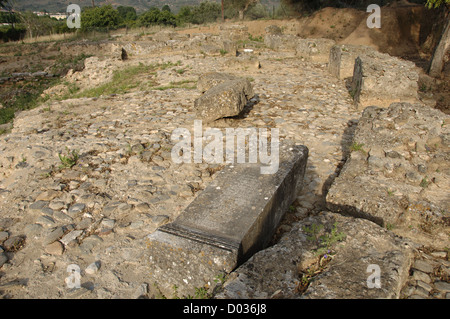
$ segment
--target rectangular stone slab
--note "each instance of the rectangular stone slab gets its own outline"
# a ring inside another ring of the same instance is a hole
[[[304,146],[292,146],[280,151],[279,170],[274,174],[261,174],[259,164],[236,164],[226,167],[194,200],[174,222],[162,226],[148,236],[152,274],[160,289],[168,291],[177,284],[180,293],[192,291],[193,287],[200,287],[212,282],[217,275],[230,272],[256,252],[267,246],[284,214],[295,199],[302,184],[309,150]]]

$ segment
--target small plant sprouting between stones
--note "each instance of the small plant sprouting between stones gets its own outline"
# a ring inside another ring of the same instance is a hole
[[[351,146],[350,147],[350,151],[360,151],[364,152],[363,148],[364,144],[362,143],[353,142]]]
[[[77,150],[68,151],[70,150],[67,147],[66,149],[67,155],[62,155],[60,152],[58,155],[61,162],[60,168],[72,168],[77,163],[79,155]]]
[[[306,226],[302,229],[309,235],[307,239],[316,243],[318,247],[316,250],[316,254],[320,256],[330,254],[331,252],[332,245],[337,242],[344,240],[346,236],[344,232],[338,232],[337,227],[337,223],[334,223],[330,233],[326,233],[320,236],[321,231],[324,226],[319,224],[314,224],[309,227]]]
[[[334,254],[332,248],[333,244],[334,244],[345,239],[346,235],[342,232],[338,232],[337,227],[337,223],[334,223],[330,232],[321,235],[324,226],[320,224],[312,224],[310,227],[306,226],[303,227],[303,231],[308,234],[307,240],[314,242],[318,247],[315,252],[318,257],[318,261],[304,270],[300,271],[300,280],[296,289],[297,292],[301,294],[305,292],[310,284],[318,274],[320,274],[331,260]]]

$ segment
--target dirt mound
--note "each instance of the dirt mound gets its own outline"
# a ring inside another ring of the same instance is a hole
[[[381,52],[388,53],[395,56],[403,56],[407,55],[418,54],[420,46],[420,33],[422,29],[428,28],[432,21],[423,19],[424,11],[424,6],[409,6],[405,7],[383,7],[381,10],[381,29],[371,29],[367,27],[366,21],[370,14],[364,11],[349,8],[343,9],[329,8],[325,8],[306,18],[299,20],[298,27],[298,35],[305,37],[322,37],[332,39],[339,43],[346,44],[365,45],[373,47]]]

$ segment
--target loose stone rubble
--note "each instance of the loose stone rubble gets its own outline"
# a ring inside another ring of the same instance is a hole
[[[85,71],[69,73],[65,80],[79,85],[81,90],[109,82],[114,70],[134,65],[170,62],[178,66],[157,71],[155,77],[160,85],[201,78],[205,73],[218,72],[247,79],[255,94],[247,98],[244,110],[237,117],[221,118],[207,125],[219,128],[280,128],[280,142],[289,140],[310,150],[302,186],[273,239],[273,246],[259,252],[230,274],[217,297],[306,298],[332,297],[383,298],[448,298],[448,232],[427,233],[435,220],[444,222],[448,207],[445,196],[447,187],[448,119],[433,110],[401,103],[386,109],[370,108],[363,113],[357,109],[344,81],[342,62],[339,76],[330,73],[328,64],[303,61],[296,53],[298,37],[268,30],[264,43],[250,40],[243,48],[236,41],[248,37],[245,28],[236,27],[232,37],[209,34],[188,35],[159,33],[141,40],[79,44],[81,52],[108,52],[108,56],[87,58]],[[17,114],[12,131],[0,136],[0,268],[0,296],[7,298],[150,298],[161,296],[157,284],[151,280],[148,236],[161,226],[174,221],[216,177],[223,165],[203,163],[174,163],[170,154],[174,143],[170,135],[177,127],[192,130],[196,114],[193,103],[202,92],[194,89],[169,88],[106,96],[49,101],[35,109]],[[343,216],[336,210],[348,204],[364,212],[370,202],[377,207],[389,202],[405,209],[402,198],[417,196],[418,202],[408,201],[408,216],[424,216],[428,224],[414,224],[413,228],[426,227],[411,236],[395,223],[394,215],[379,216],[377,209],[356,217]],[[369,264],[379,265],[381,272],[381,288],[369,288]],[[369,92],[367,85],[374,77],[392,85],[387,67],[388,77],[381,77],[375,72],[367,72],[362,92]],[[75,149],[79,155],[75,165],[62,169],[59,155],[70,157]],[[351,202],[346,202],[339,184],[363,194]],[[69,285],[74,265],[80,269],[80,287],[72,289]],[[238,50],[238,56],[220,54],[225,40]],[[384,63],[397,63],[399,69],[406,61],[374,57],[382,71]],[[372,178],[380,182],[378,187],[369,191],[360,185],[369,185]],[[328,242],[330,259],[318,253]],[[127,60],[119,59],[123,48],[127,53]],[[364,184],[350,183],[350,177],[357,179]],[[408,65],[404,74],[407,79],[410,70]],[[369,136],[374,133],[381,134],[383,138]],[[413,73],[408,83],[416,81]],[[185,72],[176,72],[182,66]]]

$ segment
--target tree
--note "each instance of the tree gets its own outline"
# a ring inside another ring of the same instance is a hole
[[[184,6],[180,8],[177,15],[176,16],[177,25],[183,25],[187,23],[192,23],[192,11],[191,6]]]
[[[426,6],[430,9],[433,8],[437,8],[441,6],[441,5],[445,3],[446,5],[450,4],[450,0],[427,0]]]
[[[119,12],[110,5],[106,5],[106,6],[90,8],[86,8],[82,11],[81,16],[81,29],[86,30],[90,28],[116,28],[120,25],[121,19]]]
[[[201,3],[199,4],[201,5],[194,6],[192,10],[192,23],[197,24],[201,24],[211,22],[215,22],[221,15],[221,7],[218,3],[210,1],[205,1]]]
[[[440,40],[437,45],[432,57],[428,72],[430,76],[436,77],[440,77],[445,63],[446,56],[450,48],[450,22],[448,9],[447,5],[450,4],[450,0],[427,0],[426,6],[430,9],[435,8],[441,7],[445,2],[445,13],[446,21]]]
[[[244,19],[244,15],[250,8],[260,2],[258,1],[260,0],[225,0],[228,2],[228,6],[230,6],[238,10],[239,15],[239,19],[242,20]]]
[[[171,12],[171,10],[169,6],[169,4],[168,6],[167,4],[163,6],[161,10],[162,11],[166,11]]]
[[[149,26],[157,24],[160,12],[159,8],[153,7],[147,11],[140,15],[138,19],[138,24],[141,26],[149,27]]]
[[[125,21],[133,21],[137,20],[137,15],[136,10],[134,7],[126,6],[121,6],[117,7],[117,9],[118,12],[120,17]]]

